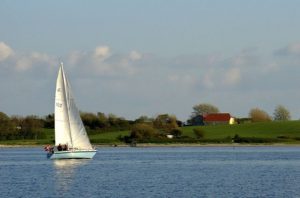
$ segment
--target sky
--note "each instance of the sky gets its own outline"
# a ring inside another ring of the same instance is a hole
[[[272,115],[276,106],[283,105],[290,111],[293,119],[300,119],[300,11],[300,1],[292,0],[253,0],[249,1],[235,0],[153,0],[149,1],[133,0],[124,1],[120,0],[62,0],[45,1],[35,0],[1,0],[0,6],[0,111],[10,115],[36,115],[43,116],[54,112],[54,98],[56,78],[60,62],[63,61],[65,70],[70,81],[77,105],[81,111],[94,113],[101,112],[107,114],[111,113],[129,119],[135,119],[143,115],[151,117],[166,113],[176,115],[179,120],[186,121],[193,111],[193,106],[202,103],[209,103],[218,107],[221,112],[228,112],[237,117],[247,117],[251,108],[259,108]]]

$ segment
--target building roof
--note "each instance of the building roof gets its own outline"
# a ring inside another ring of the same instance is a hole
[[[231,117],[232,116],[228,113],[216,113],[212,114],[208,114],[204,116],[204,121],[209,122],[229,122],[229,121]]]

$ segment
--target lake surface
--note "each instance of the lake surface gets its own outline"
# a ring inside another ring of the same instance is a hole
[[[0,197],[80,197],[84,198],[93,197],[300,197],[300,147],[173,147],[131,148],[99,148],[94,160],[48,160],[42,148],[0,148]]]

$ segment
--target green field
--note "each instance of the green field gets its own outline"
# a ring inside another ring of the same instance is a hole
[[[276,138],[286,136],[284,137],[296,138],[300,138],[300,121],[286,121],[284,122],[275,122],[255,123],[251,123],[235,125],[224,125],[212,126],[192,127],[194,126],[188,127],[182,127],[183,134],[189,136],[194,137],[193,130],[195,128],[202,128],[205,133],[204,139],[211,139],[224,138],[229,136],[233,137],[236,134],[243,137],[247,137],[270,138]]]
[[[128,131],[116,131],[112,132],[103,132],[99,134],[91,135],[89,135],[91,142],[97,144],[124,144],[118,140],[119,135],[120,136],[124,136],[129,135],[130,132]]]
[[[182,132],[182,137],[186,139],[169,140],[171,141],[166,140],[166,143],[195,143],[195,137],[193,129],[198,128],[202,129],[204,132],[204,137],[196,142],[203,143],[231,143],[231,139],[236,135],[245,138],[255,138],[259,140],[258,143],[262,142],[271,143],[287,143],[300,144],[300,121],[285,121],[283,122],[275,122],[255,123],[251,123],[235,125],[227,125],[205,126],[190,126],[181,128]],[[117,137],[129,135],[129,131],[100,132],[99,132],[93,131],[89,133],[90,139],[93,144],[125,144],[117,139],[119,138]],[[54,144],[54,129],[44,129],[47,135],[47,139],[31,140],[18,140],[0,141],[0,144],[19,145],[33,145]],[[164,143],[163,141],[159,143]]]

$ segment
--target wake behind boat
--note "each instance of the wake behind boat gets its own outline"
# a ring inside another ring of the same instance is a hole
[[[71,89],[70,84],[66,76],[63,68],[63,64],[61,63],[56,83],[55,106],[55,148],[48,146],[44,148],[48,152],[47,156],[51,159],[89,159],[93,158],[97,151],[93,148],[91,144],[77,108],[75,103]]]

